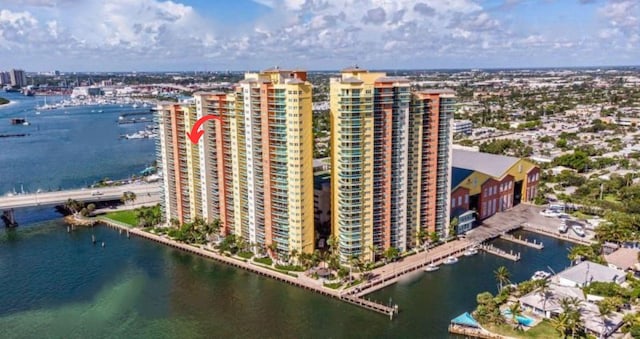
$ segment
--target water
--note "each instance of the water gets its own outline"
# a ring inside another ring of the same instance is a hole
[[[566,257],[567,242],[542,237],[546,248],[542,251],[498,241],[496,246],[518,249],[524,257],[518,264],[486,254],[461,259],[456,265],[442,266],[438,272],[419,273],[372,295],[372,299],[397,303],[401,309],[399,316],[391,322],[387,317],[294,287],[134,237],[128,239],[114,230],[102,227],[66,232],[66,226],[58,220],[38,221],[51,213],[45,208],[22,211],[33,216],[34,223],[12,230],[0,229],[0,337],[144,337],[153,338],[184,337],[363,337],[412,337],[435,338],[447,337],[447,326],[450,319],[474,308],[476,294],[485,290],[495,293],[497,287],[492,273],[500,264],[508,267],[514,281],[526,280],[537,270],[546,269],[549,264],[556,272],[569,264]],[[107,244],[105,248],[91,244],[91,234]]]
[[[36,115],[35,107],[43,103],[44,97],[26,97],[18,93],[0,93],[1,96],[17,103],[0,106],[0,134],[29,133],[28,137],[10,138],[0,138],[0,195],[14,190],[19,192],[23,189],[29,192],[85,187],[103,178],[118,179],[128,178],[133,174],[137,174],[155,160],[155,147],[152,139],[123,140],[118,138],[122,134],[129,134],[144,128],[146,124],[116,125],[117,118],[122,113],[148,110],[148,108],[119,107],[119,105],[70,107],[43,111]],[[29,126],[14,126],[10,124],[10,118],[25,118],[32,124]],[[50,103],[60,100],[60,97],[49,97],[46,102]]]
[[[303,337],[396,338],[410,337],[437,338],[447,337],[447,328],[450,319],[475,307],[476,294],[486,290],[495,293],[497,286],[492,271],[504,264],[512,274],[513,282],[528,279],[536,270],[560,270],[569,264],[566,255],[570,243],[524,233],[527,237],[545,241],[545,249],[541,251],[501,241],[494,242],[499,247],[522,252],[522,260],[516,263],[483,253],[430,273],[418,272],[399,283],[373,294],[371,298],[400,305],[401,314],[391,322],[384,316],[291,286],[133,237],[129,239],[113,230],[101,227],[77,230],[69,234],[52,207],[40,207],[16,210],[16,217],[22,226],[15,230],[0,229],[0,338],[49,337],[81,338],[92,337],[190,338],[195,337],[266,337],[299,338]],[[115,124],[118,115],[133,109],[114,106],[68,108],[35,115],[34,107],[43,100],[7,93],[0,94],[19,103],[0,109],[0,133],[30,133],[29,138],[0,138],[0,194],[24,186],[25,191],[81,187],[105,177],[125,178],[142,170],[154,159],[154,146],[152,140],[119,140],[117,136],[144,128],[144,124],[119,126]],[[27,117],[32,126],[9,126],[10,117]],[[91,244],[91,235],[106,243],[105,248]]]

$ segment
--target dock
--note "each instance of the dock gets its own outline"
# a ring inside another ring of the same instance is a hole
[[[544,244],[542,242],[538,242],[534,239],[533,241],[529,241],[528,239],[524,238],[524,240],[521,236],[517,237],[516,237],[510,234],[504,234],[500,236],[501,239],[515,243],[533,248],[541,250],[544,248]]]
[[[273,270],[267,266],[257,263],[225,256],[215,252],[202,246],[199,247],[179,242],[165,236],[161,236],[138,229],[106,218],[98,217],[97,220],[101,223],[109,227],[122,231],[126,231],[127,237],[131,234],[196,255],[208,258],[267,277],[327,296],[387,316],[391,319],[400,312],[397,305],[390,306],[377,302],[348,294],[343,291],[331,289],[318,284],[314,284],[309,281],[299,277],[295,274],[288,274]]]
[[[361,298],[378,290],[394,284],[405,275],[422,269],[432,263],[439,265],[443,263],[445,259],[451,256],[457,257],[461,257],[467,249],[473,247],[473,244],[466,242],[461,242],[454,246],[437,254],[433,253],[421,253],[424,258],[417,259],[407,263],[399,262],[392,263],[381,269],[384,270],[372,279],[362,284],[346,289],[345,292],[350,295],[354,295]],[[421,255],[418,254],[413,257]]]
[[[0,134],[0,138],[4,138],[19,137],[24,137],[29,135],[30,134],[23,133],[19,133],[17,134]]]
[[[594,243],[586,239],[571,236],[567,234],[562,234],[556,231],[552,231],[542,227],[536,226],[531,225],[527,223],[523,223],[522,226],[525,231],[527,231],[563,240],[582,245],[590,245]]]
[[[478,247],[488,253],[493,254],[500,257],[514,261],[519,261],[520,259],[520,253],[513,253],[513,251],[507,252],[492,245],[484,244],[483,244]]]

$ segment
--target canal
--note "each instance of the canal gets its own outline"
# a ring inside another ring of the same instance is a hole
[[[475,308],[475,295],[485,290],[496,292],[496,284],[492,273],[500,264],[508,267],[514,281],[526,280],[537,270],[560,270],[569,264],[566,255],[570,243],[528,233],[522,234],[544,241],[545,249],[541,251],[497,240],[495,246],[522,252],[522,260],[516,263],[486,254],[461,259],[457,264],[443,267],[437,272],[416,274],[370,296],[377,300],[390,300],[400,306],[402,312],[392,322],[386,317],[294,287],[137,238],[129,238],[103,226],[66,233],[66,228],[47,207],[20,211],[29,215],[32,222],[13,230],[0,229],[0,307],[0,337],[150,337],[280,337],[284,338],[317,337],[407,337],[446,338],[448,321],[460,313]],[[105,248],[91,244],[91,234],[106,244]]]

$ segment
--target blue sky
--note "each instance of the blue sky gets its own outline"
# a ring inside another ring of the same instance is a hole
[[[640,0],[172,0],[0,0],[0,69],[19,67],[29,70],[102,71],[235,70],[261,69],[275,65],[311,69],[336,69],[356,63],[369,68],[457,68],[634,65],[640,64]]]

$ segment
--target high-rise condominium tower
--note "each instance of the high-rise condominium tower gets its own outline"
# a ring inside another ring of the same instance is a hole
[[[367,260],[374,260],[375,254],[392,247],[404,251],[416,246],[419,229],[446,235],[448,222],[448,187],[450,168],[450,123],[452,111],[453,95],[450,91],[411,92],[409,80],[401,77],[389,77],[382,73],[372,73],[356,67],[343,70],[340,77],[331,79],[330,86],[332,177],[332,233],[338,244],[341,260],[345,261],[354,256],[362,257]]]
[[[186,165],[185,172],[199,188],[193,190],[193,195],[182,194],[176,175],[165,175],[165,212],[167,218],[176,218],[183,222],[192,221],[196,215],[207,220],[220,219],[224,233],[241,236],[255,248],[271,248],[279,253],[302,252],[311,253],[314,246],[312,99],[312,86],[306,79],[306,71],[291,71],[274,68],[258,73],[248,73],[232,93],[196,93],[193,109],[183,106],[174,112],[164,106],[160,107],[162,168],[175,168],[175,163]],[[207,114],[217,118],[204,123],[204,135],[197,145],[192,145],[186,135],[195,121]],[[195,214],[178,213],[179,209],[173,208],[173,197],[193,199],[179,206],[195,206]],[[175,141],[166,136],[168,127],[175,136]],[[174,158],[164,156],[174,149],[178,149]],[[183,110],[189,110],[188,118],[179,119],[172,116],[185,116]]]

